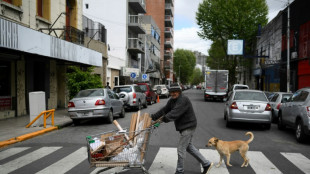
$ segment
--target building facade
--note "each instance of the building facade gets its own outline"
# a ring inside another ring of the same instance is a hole
[[[45,97],[46,109],[66,108],[68,100],[68,91],[66,85],[66,74],[68,65],[98,66],[102,66],[102,55],[98,52],[89,49],[84,46],[84,34],[82,30],[82,0],[70,0],[66,1],[58,0],[50,1],[52,0],[30,0],[26,1],[18,0],[0,0],[0,8],[0,75],[0,119],[6,118],[20,116],[29,114],[29,93],[37,91],[45,91]]]
[[[162,83],[169,84],[173,81],[174,77],[173,64],[173,55],[174,21],[174,0],[146,0],[146,7],[147,11],[146,15],[151,15],[155,21],[161,32],[160,34],[161,38],[160,49],[161,55],[160,59],[161,63]]]

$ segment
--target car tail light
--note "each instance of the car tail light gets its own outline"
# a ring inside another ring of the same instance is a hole
[[[310,106],[307,106],[306,108],[308,117],[310,117]]]
[[[277,106],[278,111],[279,110],[281,105],[281,104],[280,102]]]
[[[105,100],[97,100],[95,104],[96,105],[105,105]]]
[[[75,104],[73,102],[69,102],[68,104],[68,108],[73,107],[75,107]]]
[[[134,91],[133,96],[133,103],[136,103],[136,93]]]
[[[207,95],[206,93],[205,97],[209,97],[208,93]]]
[[[227,89],[225,87],[221,87],[220,89]]]
[[[271,111],[271,106],[268,102],[265,109],[265,111]]]
[[[236,103],[237,102],[233,102],[231,105],[231,109],[238,109],[238,107]]]

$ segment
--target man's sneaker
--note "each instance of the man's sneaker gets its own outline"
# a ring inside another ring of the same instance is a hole
[[[213,166],[213,163],[212,163],[206,167],[202,168],[204,169],[202,173],[203,174],[208,174],[210,170]]]

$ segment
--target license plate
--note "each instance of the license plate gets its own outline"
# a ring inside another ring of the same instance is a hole
[[[259,109],[259,106],[247,106],[247,109],[250,110],[255,110]]]
[[[78,116],[81,117],[88,116],[92,116],[92,112],[87,111],[85,112],[78,112]]]

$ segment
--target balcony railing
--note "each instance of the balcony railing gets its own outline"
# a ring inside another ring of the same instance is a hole
[[[145,0],[129,0],[129,5],[135,12],[140,13],[146,13],[146,7]]]
[[[165,12],[168,16],[169,15],[173,16],[173,9],[174,9],[172,4],[170,3],[166,3],[165,6]]]
[[[144,53],[144,45],[142,40],[138,38],[128,38],[128,49],[131,51],[138,53]]]
[[[171,38],[165,38],[165,47],[170,48],[174,47],[173,46],[173,39]]]
[[[165,69],[173,69],[173,65],[171,61],[169,60],[167,61],[165,61],[164,66]]]
[[[130,28],[137,33],[144,34],[145,34],[145,31],[142,26],[142,16],[136,15],[129,15],[128,18],[128,24],[129,28]]]
[[[166,27],[173,27],[173,17],[170,15],[165,15],[165,23]]]
[[[164,57],[168,59],[171,59],[172,57],[172,52],[168,50],[165,50],[164,53]]]
[[[170,37],[174,36],[173,35],[174,30],[173,29],[172,27],[165,27],[165,36]]]
[[[64,32],[63,36],[64,40],[71,41],[69,42],[75,43],[80,45],[84,45],[84,32],[75,28],[71,26],[65,26]]]

